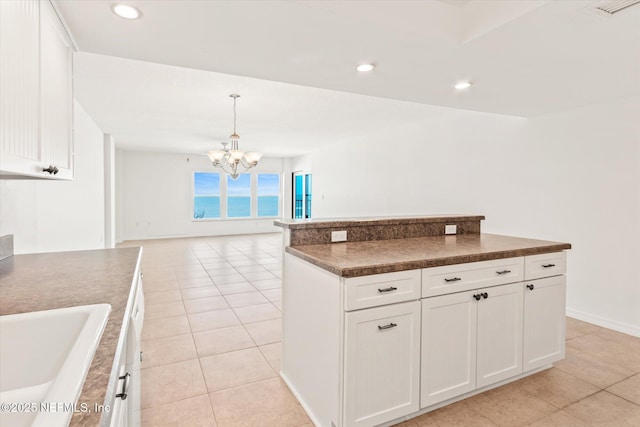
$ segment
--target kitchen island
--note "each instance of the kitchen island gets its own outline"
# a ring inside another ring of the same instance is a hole
[[[286,221],[276,221],[276,225],[284,228],[285,249],[283,277],[283,337],[282,376],[316,425],[331,427],[391,425],[467,397],[548,368],[564,357],[566,249],[571,249],[570,244],[480,233],[480,221],[485,217],[456,215],[416,217]],[[345,242],[331,243],[332,239],[346,238]]]
[[[5,315],[93,304],[111,304],[108,321],[88,372],[77,406],[87,404],[87,411],[77,410],[71,420],[70,426],[110,426],[116,395],[122,387],[118,371],[127,346],[127,332],[130,328],[130,319],[136,300],[136,294],[141,285],[139,272],[142,248],[128,248],[17,255],[0,261],[0,315]]]

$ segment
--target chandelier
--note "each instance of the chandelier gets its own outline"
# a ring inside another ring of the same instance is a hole
[[[232,147],[228,148],[229,142],[222,142],[222,149],[209,151],[207,155],[211,161],[214,167],[220,168],[225,172],[233,179],[237,179],[240,174],[256,166],[263,154],[256,152],[246,152],[239,150],[238,142],[240,137],[236,132],[236,102],[240,95],[231,93],[230,97],[233,98],[233,108],[234,118],[233,133],[230,137]]]

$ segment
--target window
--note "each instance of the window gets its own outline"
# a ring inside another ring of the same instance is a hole
[[[228,176],[227,177],[227,217],[231,218],[246,217],[251,217],[251,174],[242,174],[235,180]]]
[[[257,179],[257,217],[277,217],[279,213],[280,176],[277,174],[258,174]]]
[[[312,183],[311,174],[306,174],[303,172],[295,172],[293,175],[293,218],[297,219],[306,218],[311,218],[311,187]]]
[[[194,194],[193,219],[220,218],[220,173],[200,173],[196,172],[194,175]]]

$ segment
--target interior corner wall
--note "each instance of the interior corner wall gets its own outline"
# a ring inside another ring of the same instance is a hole
[[[117,186],[122,195],[121,202],[122,210],[121,219],[123,240],[136,240],[198,236],[209,236],[256,233],[280,232],[282,230],[273,225],[275,218],[228,219],[192,221],[192,181],[194,172],[216,172],[206,156],[151,152],[122,151],[121,167],[117,167]],[[280,158],[262,158],[258,166],[251,171],[283,174],[284,161]]]
[[[104,248],[104,203],[103,134],[101,130],[80,104],[74,99],[74,128],[73,132],[74,144],[74,177],[73,181],[24,179],[0,180],[0,235],[14,234],[14,250],[15,254]]]
[[[457,213],[484,214],[483,232],[569,242],[574,246],[568,253],[567,312],[572,316],[618,330],[640,336],[640,208],[640,96],[569,110],[528,119],[456,110],[450,110],[436,119],[427,119],[409,128],[372,130],[373,137],[339,142],[341,156],[335,156],[332,145],[312,152],[314,183],[314,215],[320,217]],[[402,141],[401,145],[390,147],[388,141]]]
[[[115,247],[116,239],[116,234],[115,223],[116,219],[115,180],[115,141],[112,135],[106,134],[104,136],[104,176],[105,216],[105,248],[111,248]]]

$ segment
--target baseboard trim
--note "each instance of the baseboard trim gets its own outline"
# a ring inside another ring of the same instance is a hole
[[[620,322],[603,317],[587,313],[566,307],[566,315],[572,318],[610,329],[630,335],[637,337],[640,337],[640,327],[621,322]]]

